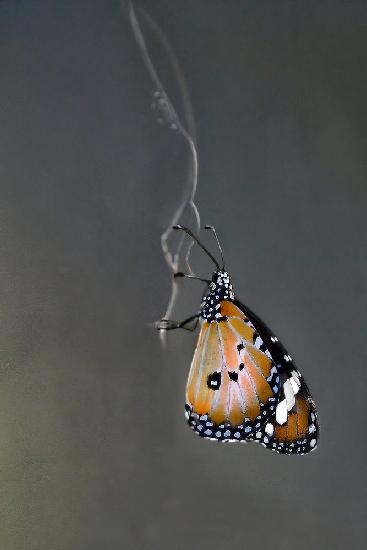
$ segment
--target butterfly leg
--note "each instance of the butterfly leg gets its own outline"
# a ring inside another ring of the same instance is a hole
[[[166,319],[163,319],[157,323],[156,328],[159,330],[172,330],[181,328],[189,331],[193,331],[196,329],[199,319],[199,313],[188,318],[183,321],[179,322]],[[191,327],[187,326],[193,321],[195,321]]]
[[[210,284],[211,281],[207,279],[195,276],[196,275],[186,274],[182,272],[177,272],[174,274],[174,278],[186,278],[190,279],[197,280]]]

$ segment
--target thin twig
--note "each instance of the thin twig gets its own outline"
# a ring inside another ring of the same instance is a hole
[[[188,273],[193,274],[189,262],[193,241],[188,241],[186,253],[183,252],[183,244],[185,240],[185,235],[181,235],[175,248],[170,245],[170,238],[173,232],[172,226],[178,224],[186,215],[193,218],[193,223],[189,224],[198,232],[200,228],[200,217],[198,209],[195,203],[195,198],[198,182],[198,157],[194,137],[194,118],[192,112],[191,104],[185,81],[174,53],[167,39],[159,27],[147,12],[140,7],[139,12],[150,27],[162,45],[169,58],[178,80],[183,99],[187,129],[181,121],[159,77],[148,51],[147,45],[132,2],[131,0],[128,5],[128,13],[131,26],[145,65],[155,88],[153,96],[153,105],[159,112],[164,121],[168,123],[171,130],[176,130],[186,141],[189,147],[190,159],[183,198],[173,215],[168,226],[161,235],[161,247],[166,262],[173,275],[180,270],[180,263],[184,260]],[[167,319],[171,318],[178,294],[180,278],[172,278],[171,291],[166,310],[162,318]],[[165,330],[160,330],[162,342],[164,342]]]

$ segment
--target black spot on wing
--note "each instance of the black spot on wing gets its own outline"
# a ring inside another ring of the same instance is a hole
[[[208,388],[213,390],[217,390],[220,388],[221,382],[221,373],[219,372],[215,372],[210,374],[209,374],[207,378],[207,384]]]
[[[237,382],[238,380],[238,373],[234,371],[229,371],[228,373],[229,377],[232,381]]]

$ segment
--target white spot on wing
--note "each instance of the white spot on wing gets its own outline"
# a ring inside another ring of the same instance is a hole
[[[294,392],[292,388],[291,381],[290,379],[287,379],[285,383],[283,385],[284,394],[286,399],[287,405],[287,410],[290,411],[293,407],[295,403],[295,397]]]
[[[277,405],[276,410],[276,419],[277,423],[281,425],[285,423],[287,420],[287,403],[286,399],[284,399]]]
[[[298,393],[300,387],[297,383],[293,377],[289,379],[290,384],[295,395]]]
[[[274,428],[272,423],[267,423],[265,427],[265,432],[270,436],[272,436],[274,431]]]
[[[298,373],[294,370],[291,373],[291,374],[293,378],[299,387],[300,385],[301,387],[301,382],[300,382]]]

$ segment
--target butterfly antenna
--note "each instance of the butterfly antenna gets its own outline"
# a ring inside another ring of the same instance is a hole
[[[214,234],[218,247],[220,252],[222,263],[222,269],[226,268],[225,267],[225,263],[222,248],[219,241],[216,231],[214,227],[210,225],[205,225],[205,229],[211,230]]]
[[[192,231],[186,227],[181,225],[174,225],[172,229],[181,230],[187,233],[203,250],[210,258],[214,263],[219,271],[220,267],[217,261],[214,257],[200,241]]]

